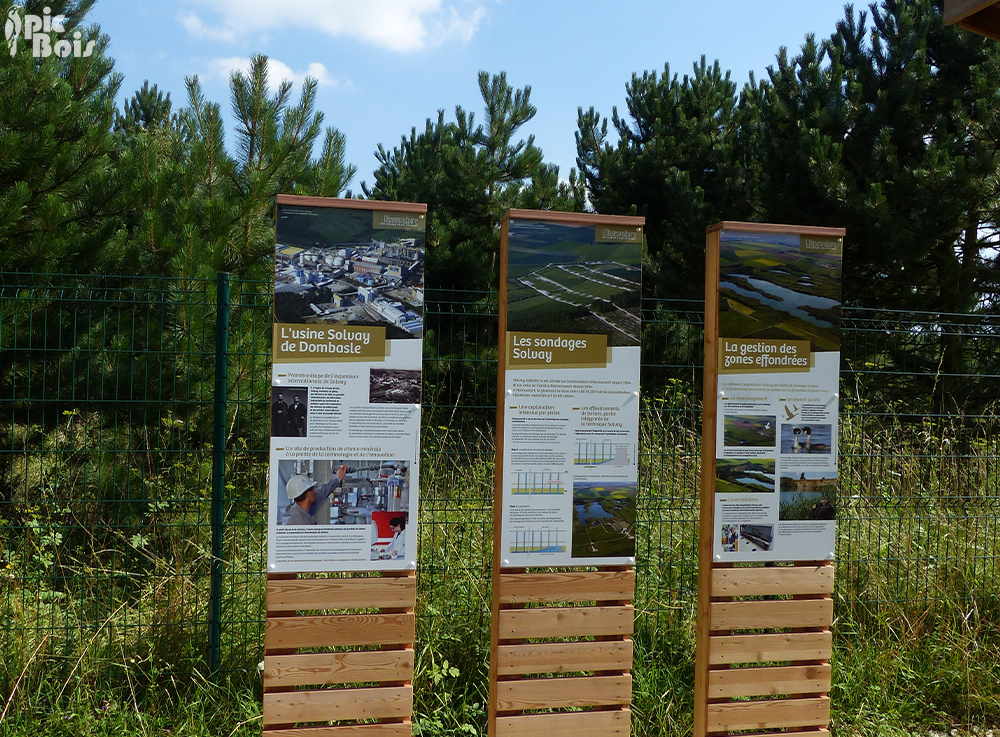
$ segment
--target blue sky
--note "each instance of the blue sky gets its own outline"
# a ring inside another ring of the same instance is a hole
[[[751,71],[761,77],[782,45],[795,52],[809,32],[828,37],[844,13],[842,0],[628,0],[622,2],[529,0],[176,0],[168,3],[146,0],[98,0],[90,17],[112,38],[110,52],[124,77],[123,98],[149,80],[170,93],[176,107],[185,103],[184,76],[199,75],[207,97],[229,108],[228,73],[257,51],[271,57],[273,74],[299,81],[307,73],[319,80],[318,106],[326,120],[346,134],[348,160],[359,168],[351,187],[357,192],[360,180],[372,181],[377,143],[389,148],[442,107],[450,118],[457,103],[479,115],[482,107],[476,80],[477,70],[506,71],[513,86],[531,85],[537,115],[521,132],[534,135],[547,161],[557,163],[564,179],[575,162],[576,108],[592,106],[609,117],[614,106],[624,111],[625,86],[634,71],[662,70],[665,63],[683,76],[703,54],[710,63],[717,58],[741,86]]]

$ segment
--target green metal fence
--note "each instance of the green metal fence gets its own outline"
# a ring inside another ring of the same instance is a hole
[[[99,674],[120,675],[120,664],[149,672],[253,672],[262,650],[271,284],[228,279],[194,280],[0,273],[0,642],[12,663],[26,663],[40,654],[62,672],[88,664]],[[838,607],[858,619],[891,605],[926,613],[940,597],[987,597],[997,590],[998,442],[995,420],[1000,381],[1000,319],[990,316],[918,315],[850,308],[844,318]],[[495,293],[429,292],[426,319],[418,638],[439,636],[451,621],[485,634],[489,599],[497,310]],[[703,314],[698,302],[645,300],[637,606],[640,631],[652,636],[671,618],[690,616],[695,594]]]

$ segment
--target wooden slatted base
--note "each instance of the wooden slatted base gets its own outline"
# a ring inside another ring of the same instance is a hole
[[[833,616],[833,566],[824,563],[777,567],[749,567],[713,566],[712,573],[707,662],[707,704],[706,733],[717,734],[765,729],[794,729],[797,736],[828,737],[830,670],[832,636],[829,629]],[[767,597],[738,601],[733,597]],[[769,630],[765,632],[745,633],[740,630]]]
[[[269,574],[267,589],[267,618],[265,630],[263,737],[407,737],[411,734],[414,621],[413,610],[416,598],[415,576],[410,572],[369,577],[350,577],[331,579],[297,578],[295,574]],[[380,644],[381,650],[344,649],[337,651],[298,653],[298,649],[371,647]],[[342,610],[379,608],[379,613],[338,613]],[[317,610],[339,610],[337,614],[313,615]],[[377,719],[379,723],[357,723]]]
[[[634,621],[633,598],[635,577],[632,568],[609,568],[596,571],[571,571],[540,573],[505,571],[496,578],[490,693],[490,734],[496,737],[609,737],[630,734],[631,670],[633,650],[631,639]],[[586,711],[553,711],[525,714],[526,711],[557,710],[583,707]]]

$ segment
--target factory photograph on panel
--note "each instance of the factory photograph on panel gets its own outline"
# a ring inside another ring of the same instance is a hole
[[[283,323],[337,324],[386,327],[386,339],[422,338],[423,333],[424,273],[424,243],[423,216],[380,212],[343,210],[330,208],[283,205],[279,208],[275,257],[275,322]],[[395,226],[398,220],[415,227]]]

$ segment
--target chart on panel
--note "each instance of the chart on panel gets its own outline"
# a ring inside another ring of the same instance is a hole
[[[510,538],[509,552],[513,554],[546,553],[565,553],[567,548],[567,531],[556,528],[544,528],[542,529],[531,529],[515,531]]]
[[[516,479],[510,490],[511,494],[517,495],[556,494],[563,494],[566,490],[562,472],[541,472],[529,471],[516,473]]]
[[[634,448],[627,443],[616,442],[612,440],[600,440],[602,441],[582,442],[577,442],[574,458],[574,465],[604,465],[624,467],[630,465],[635,457]]]

